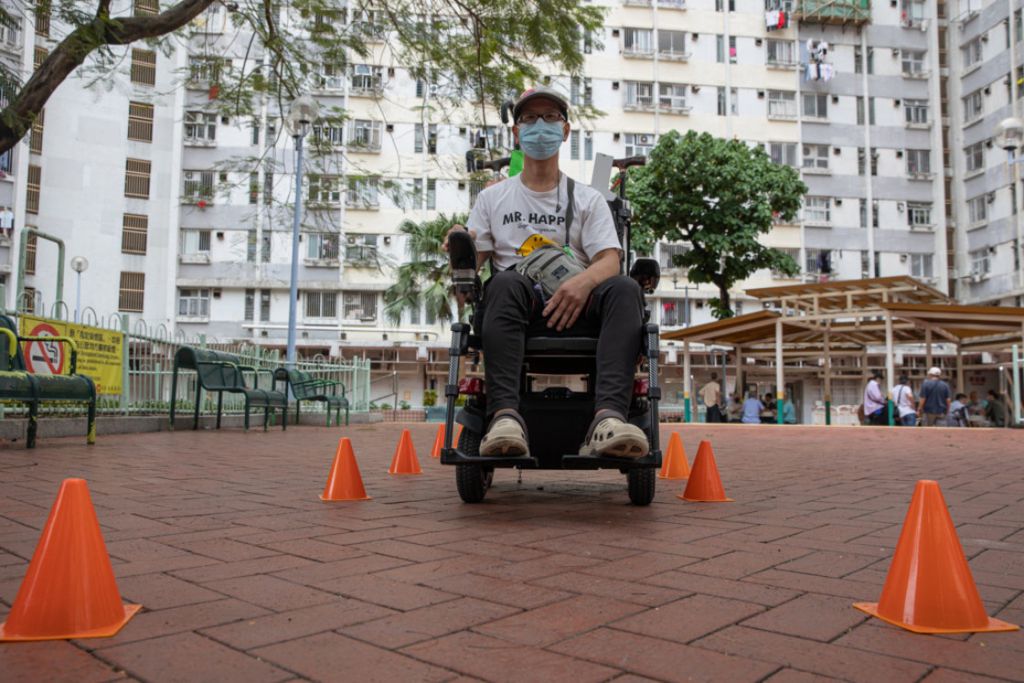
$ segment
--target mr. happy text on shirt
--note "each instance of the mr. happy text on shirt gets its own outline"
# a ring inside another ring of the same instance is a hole
[[[564,216],[557,216],[549,214],[540,214],[533,212],[528,213],[526,219],[524,220],[522,211],[513,211],[505,214],[502,220],[502,225],[517,224],[521,227],[527,227],[523,224],[528,223],[534,225],[563,225],[566,220]]]

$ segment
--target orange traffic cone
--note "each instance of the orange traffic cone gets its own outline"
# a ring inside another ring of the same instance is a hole
[[[0,641],[31,641],[114,636],[142,605],[124,605],[122,601],[85,479],[66,479],[61,486],[26,574],[5,623],[0,624]]]
[[[319,496],[322,501],[342,501],[369,500],[370,498],[366,493],[351,444],[349,438],[343,437],[339,441],[334,460],[323,493]]]
[[[709,441],[704,440],[700,442],[691,472],[684,492],[676,497],[685,500],[695,502],[730,502],[734,499],[726,497],[714,457],[712,447]]]
[[[409,430],[403,430],[401,438],[396,450],[390,467],[388,473],[393,475],[400,474],[422,474],[411,438]]]
[[[443,448],[445,433],[445,426],[442,422],[438,427],[431,453],[431,458],[440,458],[442,448]]]
[[[938,483],[930,480],[919,480],[916,486],[888,574],[878,603],[855,603],[854,607],[885,621],[913,632],[930,634],[945,633],[1003,631],[1016,630],[1018,626],[989,617],[985,611]]]
[[[683,480],[689,478],[691,473],[681,439],[678,432],[673,432],[670,437],[668,446],[665,455],[661,469],[659,473],[659,478],[674,480]]]

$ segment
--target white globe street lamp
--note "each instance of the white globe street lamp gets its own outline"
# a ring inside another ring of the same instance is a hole
[[[89,265],[87,258],[80,256],[75,256],[70,260],[69,264],[72,270],[76,272],[77,276],[76,285],[76,304],[74,318],[75,323],[80,322],[81,283],[81,274],[86,271]]]

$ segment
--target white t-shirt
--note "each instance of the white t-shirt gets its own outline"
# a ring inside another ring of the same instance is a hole
[[[478,196],[467,222],[467,227],[476,232],[475,242],[478,250],[493,252],[493,261],[498,270],[509,269],[523,258],[515,252],[533,234],[540,234],[560,245],[565,245],[565,217],[567,206],[567,176],[561,174],[557,188],[544,192],[536,192],[524,186],[520,174],[484,189]],[[569,243],[583,265],[587,266],[598,253],[609,248],[621,249],[610,209],[602,196],[592,188],[576,181],[574,191],[574,216],[570,231]]]
[[[916,412],[916,408],[912,401],[912,397],[913,393],[911,389],[905,385],[896,385],[893,391],[893,397],[900,418]]]

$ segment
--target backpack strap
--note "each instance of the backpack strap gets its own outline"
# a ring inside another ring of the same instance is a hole
[[[570,232],[574,216],[574,193],[575,183],[573,177],[567,176],[567,202],[565,224],[565,237],[564,246],[570,246]]]

